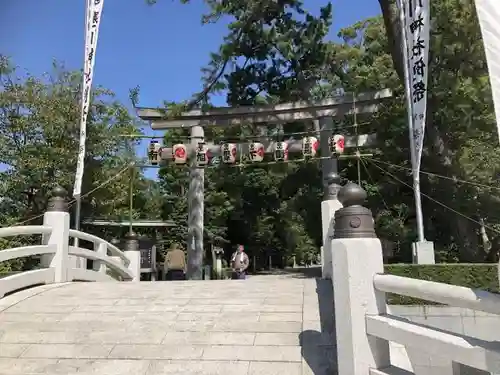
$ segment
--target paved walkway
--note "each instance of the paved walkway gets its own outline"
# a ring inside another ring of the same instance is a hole
[[[257,276],[245,281],[159,282],[125,283],[75,283],[43,286],[20,292],[0,300],[0,375],[57,374],[147,375],[159,374],[290,375],[335,375],[333,308],[330,282],[291,275],[287,276]]]

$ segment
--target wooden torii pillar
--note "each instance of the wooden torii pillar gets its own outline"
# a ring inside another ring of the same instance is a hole
[[[317,121],[315,128],[321,130],[320,137],[322,163],[322,173],[324,181],[324,196],[322,204],[323,244],[327,244],[331,219],[337,209],[341,207],[336,195],[340,185],[340,179],[338,175],[338,161],[336,157],[329,158],[328,139],[332,133],[324,130],[333,128],[333,120],[341,118],[347,115],[373,113],[377,111],[381,102],[392,97],[392,93],[388,88],[377,92],[346,95],[315,102],[296,102],[267,106],[216,108],[205,111],[194,110],[169,118],[163,110],[155,108],[137,108],[138,116],[143,120],[150,121],[153,130],[180,128],[191,128],[191,140],[188,150],[191,165],[188,198],[188,279],[202,280],[203,255],[204,205],[204,168],[196,168],[194,164],[195,149],[199,142],[204,142],[204,127],[220,127],[250,124],[262,126],[301,121]],[[345,138],[345,148],[365,147],[375,144],[376,134],[364,134]],[[302,152],[302,140],[289,141],[289,153]],[[220,145],[206,142],[212,156],[220,156]],[[172,148],[162,148],[161,160],[172,161]],[[264,144],[266,154],[273,152],[274,142],[260,142]],[[248,143],[238,143],[239,154],[248,152]],[[322,263],[330,264],[332,260],[325,258]],[[330,277],[329,273],[324,271],[322,276]]]

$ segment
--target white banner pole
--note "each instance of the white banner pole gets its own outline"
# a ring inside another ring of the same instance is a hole
[[[91,6],[91,0],[85,0],[85,4],[84,37],[84,73],[85,71],[85,63],[86,57],[85,59],[87,48],[87,41],[89,25]],[[74,193],[74,197],[76,200],[75,225],[75,229],[78,230],[80,229],[81,213],[81,199],[80,194],[76,195]],[[73,243],[74,248],[79,246],[79,239],[75,236]],[[83,107],[83,92],[82,90],[81,107]],[[76,183],[76,174],[75,176],[75,185]],[[81,112],[84,110],[81,108]],[[81,129],[81,123],[80,126]],[[80,189],[81,192],[81,186]]]
[[[411,35],[411,41],[412,57],[409,56],[408,42],[409,42],[407,28],[412,28],[429,27],[429,21],[411,20],[416,16],[420,17],[420,13],[416,14],[413,1],[416,1],[421,8],[428,0],[408,0],[409,7],[408,15],[406,14],[403,0],[398,0],[402,33],[402,44],[405,92],[407,103],[407,118],[409,130],[410,152],[412,168],[413,184],[417,225],[418,241],[425,242],[420,186],[420,159],[422,151],[423,137],[425,122],[426,99],[427,87],[427,59],[428,53],[422,50],[423,54],[423,65],[424,73],[419,81],[416,81],[415,64],[410,72],[410,65],[413,61],[415,48],[419,49],[415,42],[418,38],[418,36]],[[424,40],[419,40],[425,42],[424,49],[429,43],[429,37]],[[418,104],[423,101],[423,105]]]
[[[99,30],[104,0],[86,0],[85,17],[85,40],[84,67],[82,83],[81,115],[80,122],[80,132],[77,165],[73,194],[76,200],[75,227],[78,231],[80,227],[81,205],[81,190],[84,171],[84,167],[86,148],[86,125],[88,113],[90,105],[92,80],[93,78],[93,70],[95,63],[95,56]],[[75,246],[78,246],[78,240],[75,238]]]

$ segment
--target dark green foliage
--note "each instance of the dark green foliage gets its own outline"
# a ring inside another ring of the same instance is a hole
[[[391,88],[395,97],[380,107],[379,113],[363,118],[358,115],[359,133],[377,133],[379,141],[374,158],[388,164],[377,164],[367,159],[358,164],[353,160],[340,161],[341,174],[345,179],[357,181],[359,165],[361,183],[368,193],[367,206],[374,212],[377,234],[393,252],[390,262],[411,262],[411,242],[416,241],[414,199],[409,173],[409,141],[398,48],[398,35],[391,32],[397,17],[390,0],[379,0],[384,16],[361,20],[339,31],[340,42],[325,40],[334,13],[330,4],[309,13],[300,1],[249,0],[207,1],[208,11],[202,22],[215,22],[222,17],[229,21],[227,36],[204,70],[205,89],[192,100],[167,106],[170,113],[194,106],[209,106],[211,93],[224,90],[228,105],[236,106],[284,102],[299,99],[320,99],[344,92],[360,92]],[[421,173],[421,185],[426,237],[435,243],[438,262],[494,262],[500,249],[499,195],[497,138],[489,84],[480,32],[473,4],[456,0],[431,1],[432,23],[428,121],[424,143],[422,170],[436,173],[445,177]],[[206,173],[207,186],[216,189],[207,194],[206,223],[223,238],[233,243],[244,242],[250,250],[265,259],[270,248],[289,258],[294,254],[299,262],[318,251],[321,244],[320,202],[322,193],[321,173],[317,162],[283,167],[211,170]],[[254,126],[245,124],[240,127],[221,129],[206,129],[207,139],[217,141],[231,139],[235,141],[257,133]],[[351,116],[339,120],[337,133],[352,135],[356,133]],[[313,130],[312,123],[285,124],[285,132]],[[173,217],[185,218],[181,198]],[[464,184],[458,180],[470,181],[479,185]],[[276,128],[269,124],[270,132]]]
[[[385,266],[385,272],[393,275],[431,281],[490,291],[497,293],[499,290],[498,269],[496,264],[446,264],[426,265],[394,264]],[[399,305],[434,305],[434,303],[400,295],[389,294],[387,297],[388,304]]]
[[[0,173],[0,227],[23,223],[39,226],[49,193],[55,185],[63,186],[68,192],[70,201],[75,174],[79,138],[80,98],[81,73],[67,70],[55,62],[50,72],[38,77],[28,75],[21,69],[16,69],[14,63],[0,54],[0,162],[2,166]],[[82,190],[82,219],[128,219],[128,189],[130,178],[126,167],[136,159],[133,149],[138,139],[121,136],[140,133],[140,124],[124,105],[118,102],[112,92],[101,87],[95,87],[92,93],[90,112],[87,121],[87,141],[85,167]],[[134,218],[145,217],[153,219],[155,214],[161,214],[155,205],[159,200],[155,183],[144,179],[140,170],[136,176],[134,199],[136,203],[133,213]],[[9,248],[40,242],[40,236],[17,236],[0,239],[0,249]],[[31,269],[37,261],[24,258],[0,263],[0,272]],[[89,226],[81,229],[100,235],[109,240],[118,233],[115,229]],[[31,187],[37,189],[33,199],[29,199],[27,194]],[[70,211],[74,218],[75,205],[71,205]],[[94,189],[90,196],[85,195]]]

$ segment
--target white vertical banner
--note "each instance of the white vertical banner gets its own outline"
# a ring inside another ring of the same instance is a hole
[[[500,0],[475,0],[475,5],[482,35],[487,63],[491,87],[495,114],[498,133],[500,138]]]
[[[408,53],[406,62],[408,65],[408,76],[411,92],[411,110],[413,126],[414,161],[415,165],[413,166],[415,173],[419,173],[420,169],[426,118],[427,100],[428,67],[430,36],[430,11],[429,0],[408,0],[401,2],[404,4],[405,24]]]
[[[81,188],[84,170],[84,164],[86,149],[86,123],[90,104],[91,88],[93,76],[93,71],[95,63],[95,57],[100,23],[104,0],[87,0],[86,16],[85,39],[84,67],[82,87],[81,112],[80,125],[80,134],[78,154],[77,165],[73,194],[75,197],[79,197],[81,193]]]

